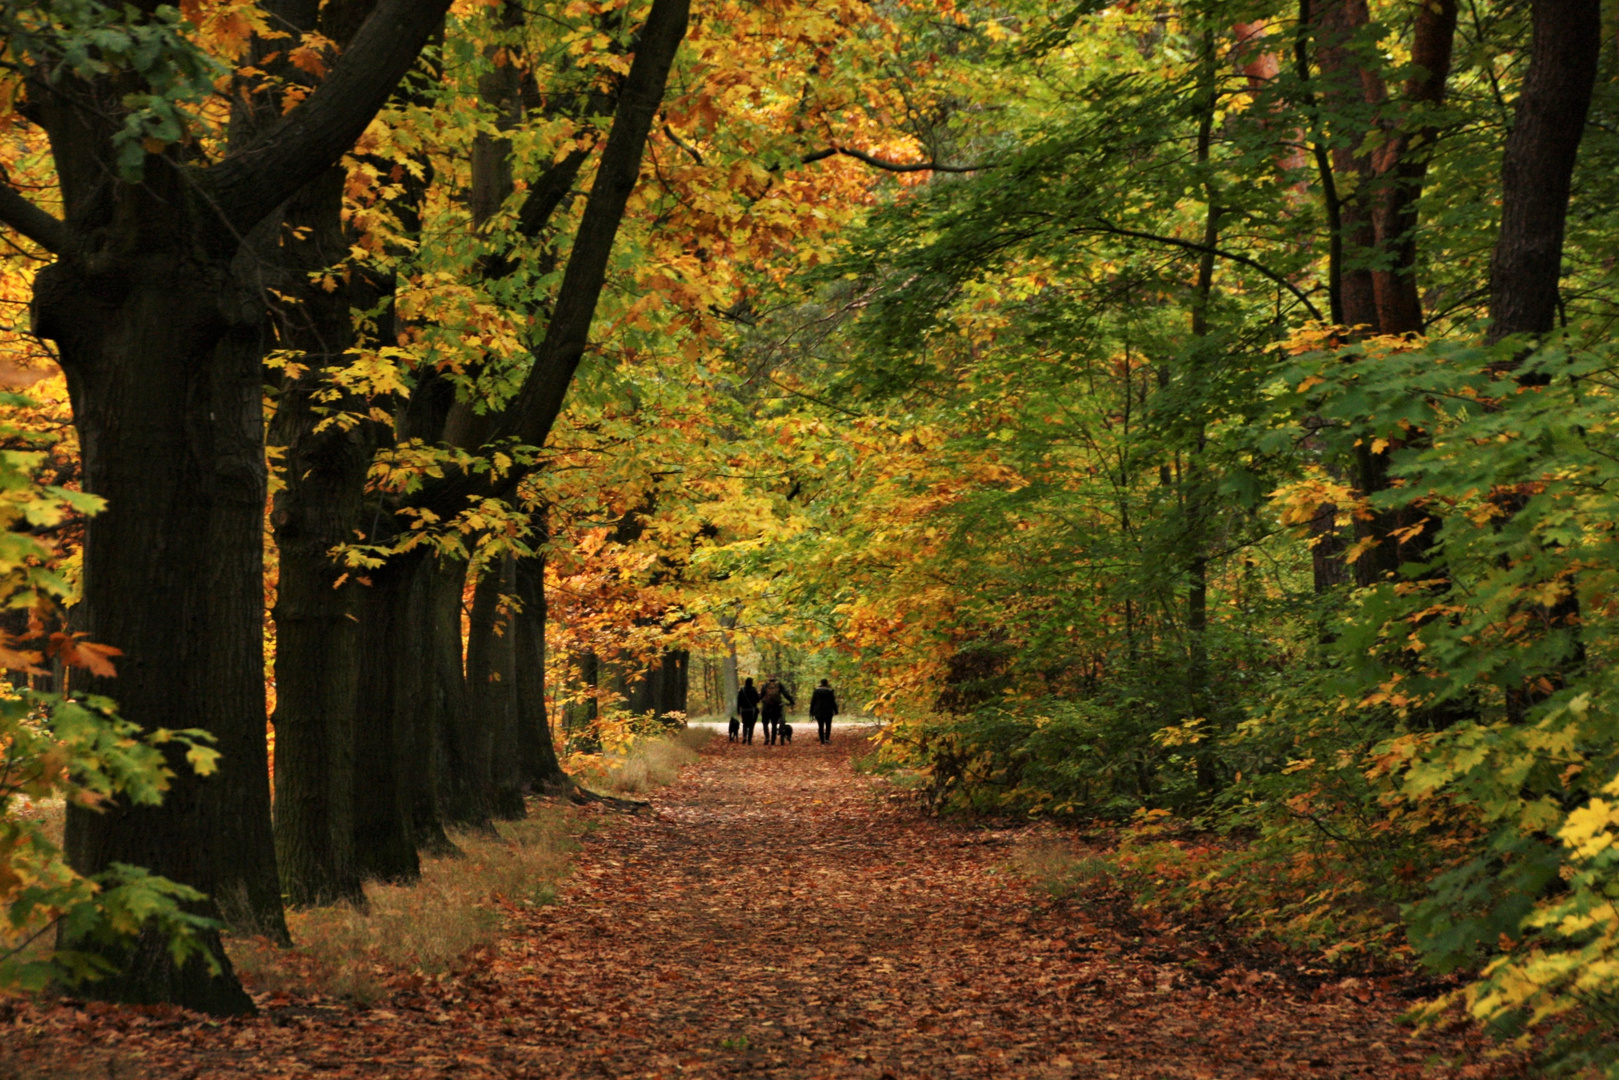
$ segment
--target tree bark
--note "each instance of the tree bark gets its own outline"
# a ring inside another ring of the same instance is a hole
[[[108,500],[108,509],[86,523],[84,600],[74,615],[77,630],[122,651],[117,679],[94,679],[86,689],[116,697],[122,714],[147,729],[200,727],[212,732],[223,755],[217,776],[200,779],[181,761],[169,797],[157,808],[116,804],[101,813],[70,807],[66,846],[74,869],[93,875],[117,861],[140,866],[211,893],[216,910],[235,923],[285,938],[269,813],[262,642],[262,519],[265,491],[259,373],[265,331],[252,300],[218,261],[198,262],[187,249],[189,196],[179,183],[126,190],[125,206],[135,214],[113,268],[62,260],[39,272],[35,296],[36,331],[56,341],[71,392],[84,465],[84,487]],[[90,984],[86,993],[120,1000],[177,1002],[216,1013],[252,1010],[230,973],[206,979],[194,965],[177,972],[163,950],[145,937],[130,953],[114,959],[131,964],[123,977]]]
[[[735,715],[740,687],[739,660],[735,639],[735,629],[740,618],[741,608],[739,603],[729,612],[719,617],[723,642],[725,650],[722,661],[720,714],[725,715]]]
[[[275,617],[277,694],[276,842],[287,899],[296,906],[364,900],[353,852],[354,823],[355,713],[358,702],[360,627],[355,610],[358,586],[343,573],[330,552],[353,539],[361,523],[365,479],[375,445],[371,423],[320,426],[331,405],[316,402],[354,340],[350,288],[328,291],[311,286],[308,275],[335,266],[347,256],[349,237],[341,216],[345,170],[335,166],[288,203],[281,254],[291,272],[277,291],[297,301],[284,306],[281,347],[301,350],[306,374],[286,380],[277,402],[271,441],[284,448],[284,487],[277,494],[271,520],[280,559]],[[344,401],[338,407],[362,408],[361,403]]]
[[[357,748],[354,774],[354,862],[361,876],[397,883],[415,881],[420,873],[413,817],[412,777],[422,766],[419,736],[411,723],[411,711],[419,707],[430,659],[424,634],[430,587],[427,556],[419,550],[393,560],[369,574],[359,609],[361,657],[355,727]]]
[[[1336,307],[1345,326],[1375,329],[1378,325],[1376,295],[1370,264],[1376,245],[1369,200],[1373,173],[1370,156],[1358,150],[1366,131],[1339,132],[1331,156],[1337,202],[1339,266],[1336,275],[1339,292]],[[1363,63],[1357,53],[1370,16],[1364,0],[1313,0],[1311,11],[1317,38],[1317,62],[1322,84],[1321,99],[1330,113],[1340,117],[1370,114],[1386,97],[1381,78]]]
[[[432,702],[440,743],[439,805],[446,825],[486,832],[493,830],[490,731],[482,724],[483,714],[474,708],[468,684],[462,645],[462,611],[468,566],[464,561],[446,556],[435,561],[432,579],[432,608],[428,625],[430,669],[434,683]]]
[[[524,817],[520,765],[517,755],[516,630],[512,610],[503,599],[516,593],[516,559],[506,555],[485,568],[475,586],[468,633],[466,657],[467,714],[465,742],[469,755],[464,780],[472,790],[478,811],[495,818],[511,819]]]
[[[1564,235],[1574,166],[1589,109],[1597,68],[1601,35],[1599,0],[1535,0],[1532,6],[1533,39],[1529,66],[1515,107],[1513,127],[1507,141],[1502,170],[1502,223],[1492,261],[1489,340],[1495,341],[1512,334],[1544,335],[1555,327]]]
[[[1502,222],[1491,264],[1490,343],[1513,335],[1542,336],[1552,331],[1556,323],[1563,246],[1573,173],[1597,74],[1601,33],[1600,4],[1597,0],[1534,0],[1530,62],[1516,105],[1502,166]],[[1551,687],[1565,686],[1570,673],[1584,662],[1585,646],[1580,634],[1580,600],[1572,581],[1564,581],[1561,596],[1550,605],[1535,605],[1537,618],[1545,628],[1567,628],[1572,634],[1566,653],[1546,677]],[[1512,722],[1524,722],[1530,708],[1549,695],[1545,687],[1533,683],[1507,689],[1507,713]],[[1544,371],[1517,375],[1520,386],[1542,386],[1550,380]],[[1504,498],[1510,512],[1516,512],[1528,497],[1518,492]]]
[[[557,757],[545,699],[547,601],[544,582],[545,562],[542,555],[517,560],[515,579],[518,598],[521,604],[516,623],[516,650],[514,680],[516,696],[518,747],[523,779],[532,790],[552,794],[566,787],[568,782]]]
[[[1379,328],[1383,334],[1422,334],[1425,324],[1417,278],[1417,211],[1438,129],[1432,122],[1412,130],[1408,122],[1401,122],[1377,153],[1378,199],[1373,215],[1377,248],[1389,257],[1390,265],[1372,273]],[[1457,0],[1420,0],[1413,28],[1412,61],[1418,68],[1403,88],[1402,103],[1407,110],[1437,107],[1445,98],[1457,20]]]

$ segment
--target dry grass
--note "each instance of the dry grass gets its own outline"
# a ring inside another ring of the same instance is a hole
[[[472,950],[495,939],[502,927],[504,905],[539,906],[551,900],[569,862],[571,813],[567,809],[541,803],[522,821],[500,824],[500,835],[460,834],[453,836],[464,857],[423,859],[421,881],[411,886],[367,884],[368,911],[346,905],[289,912],[288,921],[296,946],[281,950],[263,938],[237,938],[230,942],[230,956],[246,982],[255,990],[303,995],[316,994],[369,1002],[388,994],[391,982],[413,974],[436,976],[451,973]]]
[[[696,761],[701,748],[717,734],[711,728],[685,728],[670,735],[636,740],[622,757],[608,759],[593,785],[614,793],[630,795],[643,793],[674,780],[682,767]]]
[[[368,883],[366,910],[346,905],[287,912],[294,948],[279,948],[263,937],[235,935],[228,942],[229,956],[244,982],[253,990],[299,996],[316,995],[367,1003],[384,997],[400,980],[414,976],[435,977],[453,973],[471,952],[499,936],[508,906],[529,907],[549,903],[568,866],[574,828],[569,808],[539,802],[525,821],[501,823],[498,835],[457,834],[453,838],[464,854],[458,858],[423,858],[421,881],[408,887]],[[636,739],[624,753],[598,759],[580,777],[590,788],[627,795],[641,794],[674,780],[682,767],[697,761],[699,749],[716,735],[711,728],[690,728],[662,736]],[[7,1080],[11,1063],[0,1058],[0,1080]]]

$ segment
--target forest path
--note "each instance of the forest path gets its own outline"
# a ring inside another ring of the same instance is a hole
[[[1364,985],[1343,986],[1235,967],[1207,942],[1078,905],[1056,905],[1032,892],[1009,864],[1021,834],[927,820],[849,764],[866,743],[857,729],[841,728],[827,747],[804,735],[792,747],[737,746],[720,739],[634,816],[600,809],[556,904],[527,912],[458,979],[405,991],[369,1009],[273,1007],[251,1020],[208,1022],[168,1009],[57,1008],[35,1016],[35,1038],[84,1049],[88,1077],[158,1076],[188,1080],[258,1077],[481,1078],[532,1080],[757,1076],[787,1078],[1049,1078],[1150,1080],[1348,1077],[1447,1078],[1518,1076],[1505,1065],[1478,1064],[1478,1048],[1451,1037],[1414,1040],[1393,1020],[1408,1003]]]
[[[1138,941],[1035,896],[1009,865],[1017,834],[941,824],[884,795],[887,784],[853,773],[849,758],[866,747],[858,729],[843,728],[823,747],[805,722],[791,747],[711,743],[700,764],[652,797],[653,811],[608,826],[585,846],[559,905],[535,917],[532,934],[507,943],[505,964],[553,971],[548,980],[509,999],[484,1002],[479,1035],[497,1075],[556,1077],[993,1078],[1142,1078],[1454,1077],[1495,1075],[1488,1066],[1444,1066],[1425,1062],[1474,1054],[1447,1040],[1413,1040],[1393,1019],[1410,1003],[1336,985],[1292,989],[1269,975],[1232,968],[1200,984],[1188,977],[1174,941]],[[502,1024],[511,1040],[497,1047],[488,1036]]]

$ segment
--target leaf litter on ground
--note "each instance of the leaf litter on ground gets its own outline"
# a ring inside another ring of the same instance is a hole
[[[1466,1024],[1418,1034],[1398,1021],[1411,1002],[1391,983],[1293,978],[1289,965],[1262,966],[1264,954],[1211,956],[1207,938],[1143,922],[1113,900],[1053,902],[1012,866],[1017,830],[991,830],[925,817],[901,793],[850,768],[850,754],[866,749],[858,731],[845,729],[829,745],[747,746],[716,741],[640,814],[590,806],[576,812],[582,843],[555,905],[506,905],[504,936],[475,946],[447,976],[396,974],[371,1004],[260,990],[258,1017],[220,1022],[167,1007],[119,1007],[70,1001],[10,1003],[0,1021],[0,1080],[37,1077],[212,1078],[279,1077],[473,1078],[678,1077],[871,1078],[1017,1077],[1086,1080],[1221,1080],[1376,1077],[1380,1080],[1503,1080],[1534,1075]]]

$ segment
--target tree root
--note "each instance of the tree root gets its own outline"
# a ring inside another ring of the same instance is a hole
[[[649,801],[630,799],[607,795],[587,789],[571,779],[565,796],[576,805],[602,804],[611,808],[633,813],[648,809],[651,805]]]

